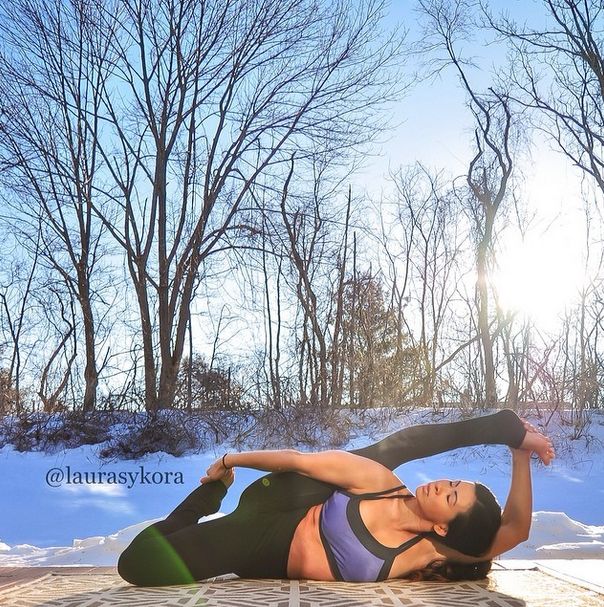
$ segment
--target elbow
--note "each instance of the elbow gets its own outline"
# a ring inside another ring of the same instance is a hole
[[[530,528],[525,529],[521,530],[516,534],[515,541],[516,545],[517,545],[524,542],[528,540],[530,535]]]
[[[520,542],[528,541],[530,534],[532,520],[529,520],[528,523],[522,531],[521,536]]]

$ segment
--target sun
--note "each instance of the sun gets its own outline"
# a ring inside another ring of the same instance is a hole
[[[509,243],[499,258],[499,269],[494,273],[493,282],[502,309],[507,312],[512,312],[529,319],[540,329],[554,329],[559,326],[565,309],[577,301],[579,290],[583,282],[584,271],[581,267],[581,261],[568,234],[552,232]]]

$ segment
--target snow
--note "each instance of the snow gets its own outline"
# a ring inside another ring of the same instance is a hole
[[[37,452],[21,453],[8,446],[0,449],[0,566],[115,565],[118,555],[141,529],[164,516],[194,487],[209,464],[229,448],[222,445],[202,453],[176,458],[160,452],[138,460],[103,462],[96,456],[101,446],[84,446],[51,454]],[[604,559],[604,454],[601,447],[604,441],[604,415],[595,414],[590,431],[592,441],[572,441],[568,449],[558,448],[559,456],[549,468],[533,463],[534,511],[529,540],[504,554],[505,558],[536,559]],[[490,446],[465,449],[406,464],[397,470],[399,477],[412,489],[423,482],[440,478],[464,478],[488,484],[503,505],[509,486],[510,458],[507,447]],[[220,516],[233,510],[243,489],[263,473],[237,468],[235,482],[223,502]],[[348,447],[360,446],[374,441],[364,436],[354,438]],[[63,474],[62,483],[56,483],[58,471]]]

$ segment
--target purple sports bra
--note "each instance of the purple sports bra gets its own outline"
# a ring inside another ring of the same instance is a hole
[[[402,485],[384,491],[355,495],[338,488],[327,500],[321,510],[319,526],[320,535],[332,573],[337,581],[375,582],[387,579],[395,557],[417,543],[423,538],[423,534],[419,534],[395,548],[384,546],[373,537],[362,520],[359,507],[361,500],[370,499],[398,498],[405,499],[412,495],[386,495],[395,491],[406,487]]]

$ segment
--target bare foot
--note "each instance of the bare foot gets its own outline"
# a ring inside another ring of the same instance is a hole
[[[555,457],[555,450],[550,439],[536,430],[534,427],[527,422],[524,423],[527,430],[525,437],[520,447],[521,449],[530,451],[536,453],[541,460],[545,465],[549,465]]]

